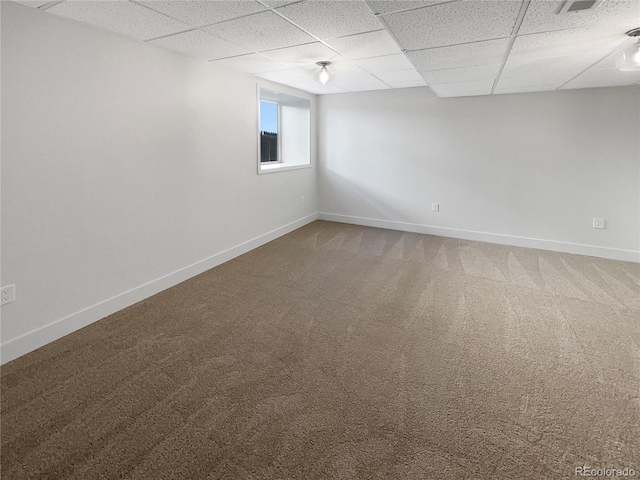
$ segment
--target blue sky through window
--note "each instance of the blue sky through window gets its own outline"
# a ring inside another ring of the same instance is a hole
[[[260,127],[261,131],[269,132],[274,133],[278,133],[278,105],[273,103],[261,101],[260,104]]]

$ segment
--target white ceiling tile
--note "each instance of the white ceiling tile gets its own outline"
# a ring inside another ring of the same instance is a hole
[[[378,78],[387,83],[391,83],[392,82],[397,83],[404,82],[419,81],[423,80],[420,74],[416,71],[412,69],[410,70],[403,70],[392,72],[380,72],[376,74]]]
[[[423,80],[416,80],[418,81],[402,82],[388,82],[389,85],[393,88],[407,88],[416,87],[427,86],[427,82]]]
[[[521,2],[508,0],[464,0],[386,16],[385,21],[404,49],[409,50],[415,50],[506,37],[510,37],[519,12]]]
[[[386,14],[411,9],[434,5],[447,1],[449,0],[437,0],[433,1],[425,0],[371,0],[367,2],[375,13]]]
[[[365,74],[369,75],[369,73],[364,71],[364,70],[353,62],[346,60],[333,63],[329,66],[328,65],[329,72],[338,73],[348,75],[358,75]],[[313,67],[309,67],[312,71],[316,71],[319,67],[315,66]]]
[[[431,84],[430,87],[439,97],[452,97],[471,96],[490,95],[493,83],[490,81],[478,81],[476,82],[465,82],[441,84]]]
[[[325,94],[346,93],[350,91],[336,84],[330,83],[323,85],[318,82],[300,82],[291,84],[292,87],[300,89],[311,93],[318,94]]]
[[[381,90],[389,89],[392,88],[383,83],[378,83],[380,84],[369,85],[365,85],[355,86],[349,87],[349,91],[354,92]]]
[[[180,53],[191,56],[212,60],[241,55],[250,53],[243,48],[213,36],[201,30],[193,30],[188,32],[161,38],[148,43],[158,46]]]
[[[263,53],[267,57],[297,66],[307,66],[311,65],[315,66],[316,62],[323,61],[330,61],[343,60],[343,57],[335,52],[331,49],[319,42],[268,51]]]
[[[364,1],[342,0],[338,1],[330,0],[310,0],[278,8],[277,12],[283,15],[313,35],[322,40],[365,32],[380,29],[381,25]]]
[[[303,82],[308,83],[318,79],[308,72],[291,68],[293,69],[282,70],[271,72],[257,74],[257,76],[274,82],[290,85],[294,83],[299,83]]]
[[[385,29],[379,31],[354,35],[333,39],[326,41],[328,45],[347,58],[352,59],[358,59],[388,55],[401,53],[401,50],[391,36]]]
[[[614,28],[600,27],[587,27],[519,36],[515,40],[510,53],[510,57],[535,58],[540,58],[582,54],[596,52],[607,52],[615,49],[625,42],[626,37]]]
[[[49,13],[58,15],[141,40],[146,40],[186,30],[191,27],[183,23],[137,4],[126,1],[67,1],[56,5],[46,10]]]
[[[495,80],[501,65],[499,64],[485,65],[448,69],[437,70],[421,72],[422,77],[430,84],[457,83],[461,82],[483,80]]]
[[[204,26],[264,10],[266,8],[257,2],[252,0],[237,1],[221,0],[190,0],[186,1],[170,0],[153,0],[151,1],[140,1],[141,4],[172,17],[192,26]]]
[[[267,11],[203,28],[209,33],[255,52],[285,47],[313,42],[315,39],[271,11]]]
[[[502,73],[503,77],[517,77],[530,78],[542,75],[549,76],[564,76],[568,79],[578,74],[582,71],[588,68],[602,58],[603,53],[595,53],[535,59],[526,59],[509,56]]]
[[[525,93],[530,92],[551,91],[556,89],[558,85],[543,85],[539,86],[520,87],[500,88],[496,88],[493,94]]]
[[[292,3],[294,3],[301,0],[261,0],[261,2],[271,8],[275,8],[283,6]]]
[[[496,89],[528,88],[543,86],[551,86],[550,90],[558,88],[571,79],[571,76],[563,75],[548,75],[540,74],[535,76],[525,77],[501,77],[497,86]]]
[[[34,8],[38,8],[45,5],[51,1],[51,0],[44,1],[34,0],[13,0],[14,3],[18,3],[27,6]]]
[[[213,61],[213,63],[229,68],[252,74],[264,73],[282,70],[290,69],[290,66],[263,56],[258,54],[250,54],[241,56],[222,59]]]
[[[382,82],[366,72],[363,71],[358,74],[345,74],[337,73],[331,76],[331,82],[351,90],[351,89],[364,86],[378,86],[382,88],[387,86]]]
[[[624,72],[614,68],[612,69],[607,69],[589,70],[583,73],[562,87],[562,89],[592,88],[593,87],[607,87],[632,85],[640,81],[640,72]]]
[[[389,55],[371,58],[356,60],[353,62],[365,70],[375,74],[379,72],[386,72],[410,69],[414,67],[404,54],[396,54],[392,55]]]
[[[562,1],[535,0],[530,3],[518,32],[520,34],[541,32],[596,25],[618,24],[622,33],[631,28],[637,27],[640,16],[640,2],[636,0],[604,0],[596,10],[588,10],[558,14],[557,12],[561,5]]]
[[[558,88],[567,81],[571,79],[572,75],[554,74],[546,74],[543,70],[529,75],[515,77],[501,76],[496,87],[496,90],[515,89],[528,89],[543,86],[548,86],[550,90]]]
[[[509,39],[500,39],[461,45],[436,48],[411,52],[406,53],[413,62],[417,70],[422,72],[427,71],[481,65],[501,63],[509,43]]]

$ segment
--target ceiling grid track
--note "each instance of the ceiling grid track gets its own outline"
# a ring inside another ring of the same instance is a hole
[[[556,88],[555,90],[560,90],[566,85],[573,81],[586,72],[596,65],[601,62],[615,53],[608,52],[608,53],[586,68],[581,71],[576,75],[565,82]],[[627,43],[632,43],[626,41],[629,39],[624,39],[617,48],[620,49],[623,45]]]
[[[37,8],[44,11],[45,11],[48,9],[60,4],[64,2],[64,0],[55,0],[57,1],[52,1],[45,4]]]
[[[179,35],[196,31],[202,29],[199,27],[194,27],[189,29],[188,29],[169,34],[163,35],[145,40],[144,41],[145,43],[152,42],[154,41],[163,39],[177,35]]]
[[[407,50],[403,48],[403,47],[399,40],[390,28],[385,20],[383,15],[375,13],[375,8],[371,5],[370,0],[365,0],[365,2],[374,14],[378,20],[382,25],[387,33],[391,37],[407,60],[413,67],[415,71],[419,73],[419,72],[414,63],[406,54]],[[452,3],[460,0],[451,0],[453,1],[439,3],[438,5],[445,3]],[[410,10],[416,10],[420,8],[428,8],[429,7],[419,7],[419,8],[409,9]],[[433,91],[428,83],[425,79],[425,84]],[[393,88],[385,82],[384,83],[391,88]],[[434,90],[434,95],[438,96],[435,92]],[[398,12],[392,12],[395,13],[400,13]]]
[[[508,44],[503,61],[499,69],[491,89],[491,95],[493,95],[498,84],[503,71],[510,54],[514,43],[517,37],[519,30],[529,6],[531,0],[523,0],[521,7]]]
[[[367,0],[365,1],[370,7],[376,16],[380,16],[380,17],[413,11],[418,10],[425,8],[429,8],[434,7],[440,5],[458,2],[463,0],[446,0],[428,5],[422,5],[414,7],[403,9],[396,10],[389,12],[382,12],[376,13]]]
[[[274,9],[267,8],[265,10],[245,14],[222,20],[208,24],[194,27],[180,31],[148,39],[144,42],[150,42],[180,34],[188,33],[197,30],[201,30],[206,33],[215,37],[220,38],[204,30],[203,29],[208,27],[243,18]],[[147,5],[137,0],[128,0],[132,3],[135,4],[171,19],[176,19],[165,13],[150,7]],[[263,5],[260,1],[256,3]]]
[[[341,55],[337,51],[323,40],[322,40],[317,36],[308,31],[304,28],[276,10],[274,7],[272,11],[278,15],[278,16],[312,37],[317,41],[334,52],[338,55]],[[262,55],[266,54],[270,51],[275,51],[281,48],[275,48],[275,49],[256,52]],[[335,84],[349,91],[349,89],[338,84]],[[300,44],[303,45],[308,45],[316,42],[311,42],[306,44]],[[363,69],[362,71],[366,73],[370,73]],[[285,5],[288,6],[293,4],[293,3]],[[324,61],[324,59],[320,59],[319,61]],[[371,33],[370,31],[365,33]],[[342,36],[337,38],[343,38]],[[288,62],[282,62],[286,64]],[[302,3],[300,2],[294,2],[297,3]]]

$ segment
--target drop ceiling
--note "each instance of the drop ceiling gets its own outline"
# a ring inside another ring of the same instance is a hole
[[[445,1],[407,0],[305,0],[299,1],[255,0],[163,0],[145,1],[113,0],[27,1],[16,2],[186,55],[202,58],[213,63],[317,94],[428,86],[440,97],[453,97],[640,84],[640,72],[621,72],[615,68],[615,55],[623,48],[635,42],[624,33],[640,25],[640,0],[604,0],[595,9],[558,14],[564,0],[451,0]],[[318,61],[330,61],[331,82],[324,86],[318,82]]]

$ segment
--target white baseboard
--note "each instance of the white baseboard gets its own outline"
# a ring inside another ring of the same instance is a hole
[[[77,330],[140,301],[252,250],[277,238],[293,231],[317,219],[317,214],[312,214],[228,249],[154,280],[65,317],[57,320],[37,329],[10,340],[0,345],[0,362],[3,364],[21,356]]]
[[[307,216],[178,270],[53,322],[47,325],[0,344],[0,363],[5,363],[21,356],[105,317],[230,260],[318,219],[337,222],[462,239],[592,256],[610,259],[640,263],[640,251],[626,250],[547,240],[425,225],[328,213],[318,213]]]
[[[337,222],[396,230],[476,241],[561,252],[591,256],[631,262],[640,263],[640,251],[626,250],[556,241],[531,238],[508,235],[448,228],[417,224],[337,214],[320,212],[317,219]]]

